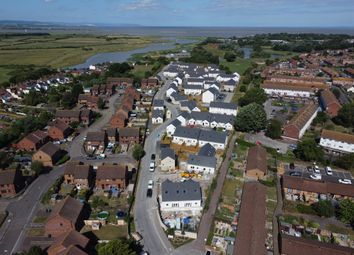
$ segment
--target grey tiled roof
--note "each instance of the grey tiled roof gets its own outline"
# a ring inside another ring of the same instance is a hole
[[[181,103],[181,107],[188,107],[188,108],[191,112],[196,106],[197,108],[197,105],[195,101],[182,101]]]
[[[188,180],[183,182],[173,182],[169,180],[166,180],[162,183],[161,188],[162,202],[173,201],[178,201],[197,200],[201,200],[202,198],[202,194],[201,190],[200,185],[199,183],[192,180]]]
[[[152,113],[152,118],[160,118],[158,117],[163,118],[164,116],[164,111],[160,110],[153,110]]]
[[[210,107],[220,108],[227,109],[237,109],[237,108],[236,104],[231,103],[219,102],[211,102],[210,105]]]
[[[200,133],[200,129],[184,127],[178,126],[175,131],[174,136],[188,138],[194,139],[198,139]]]
[[[153,101],[153,106],[156,107],[164,107],[164,100],[157,100],[157,99]]]
[[[176,92],[173,92],[171,95],[172,98],[176,101],[186,101],[187,99],[187,97],[180,94]]]
[[[190,153],[187,164],[195,165],[203,167],[210,167],[215,168],[216,166],[216,159],[213,155],[212,157],[207,156],[203,156],[191,154]]]
[[[169,124],[174,126],[177,127],[181,125],[181,122],[177,119],[174,120]]]
[[[203,86],[201,85],[187,85],[187,84],[182,87],[185,89],[190,89],[199,90],[203,90]]]
[[[174,150],[170,149],[172,148],[166,147],[168,148],[161,148],[161,153],[160,157],[162,161],[164,159],[168,157],[169,157],[175,160],[175,155]]]
[[[216,152],[215,148],[211,145],[208,143],[206,144],[200,148],[199,152],[198,153],[199,156],[206,156],[211,157],[215,156]]]
[[[218,132],[214,130],[201,130],[200,133],[199,140],[203,141],[219,143],[225,143],[227,135],[226,132]]]

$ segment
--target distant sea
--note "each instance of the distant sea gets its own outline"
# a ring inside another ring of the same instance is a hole
[[[25,29],[0,29],[0,33],[21,32],[38,32],[61,33],[78,33],[112,34],[116,35],[119,34],[132,35],[151,36],[174,37],[230,37],[234,36],[239,37],[250,36],[258,34],[271,33],[279,33],[283,32],[290,33],[313,33],[336,34],[345,34],[354,35],[354,28],[346,27],[329,27],[331,28],[301,27],[297,28],[293,27],[162,27],[134,26],[115,27],[113,26],[100,27],[76,26],[66,26],[64,27],[29,27]]]
[[[191,37],[195,36],[200,37],[230,37],[234,36],[239,37],[250,36],[258,34],[271,33],[279,33],[283,32],[290,33],[313,33],[336,34],[347,34],[354,35],[354,28],[302,28],[270,27],[224,27],[103,27],[99,29],[101,30],[113,33],[127,34],[132,35],[151,35],[156,36],[179,37]]]

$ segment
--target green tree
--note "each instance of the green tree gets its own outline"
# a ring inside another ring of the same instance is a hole
[[[64,92],[61,102],[61,106],[66,109],[70,109],[75,106],[75,105],[77,101],[73,96],[71,92],[66,92],[65,94]]]
[[[132,248],[130,243],[126,241],[121,239],[116,239],[118,240],[113,240],[105,244],[99,245],[98,250],[98,255],[135,255],[136,253]]]
[[[326,123],[328,119],[328,117],[326,113],[324,112],[318,112],[317,116],[316,117],[313,121],[313,125],[322,124]]]
[[[84,93],[83,86],[80,84],[74,84],[72,87],[71,92],[73,99],[74,97],[76,101],[77,100],[80,94]]]
[[[100,97],[99,96],[98,103],[98,108],[102,110],[103,109],[105,108],[105,101]]]
[[[282,123],[275,119],[273,119],[268,123],[267,128],[265,134],[267,136],[273,139],[277,139],[281,137],[282,133]]]
[[[343,199],[345,200],[340,201],[338,211],[339,219],[344,223],[353,225],[354,223],[354,202],[348,199]]]
[[[296,150],[294,150],[296,157],[302,160],[309,161],[322,161],[323,159],[323,151],[319,145],[317,144],[315,140],[311,139],[307,139],[300,142],[299,142]]]
[[[256,103],[260,105],[261,105],[267,100],[267,96],[265,92],[262,88],[254,88],[256,87],[249,89],[244,96],[239,99],[239,105],[241,106],[245,106],[252,103]]]
[[[337,99],[340,97],[340,92],[338,88],[334,87],[331,89],[331,90],[333,94],[334,94]]]
[[[96,209],[97,208],[103,207],[107,204],[106,203],[104,200],[97,196],[94,196],[92,200],[92,205],[91,203],[92,208]]]
[[[348,153],[350,154],[345,154],[337,159],[334,163],[336,165],[342,168],[349,170],[353,170],[354,168],[354,153]]]
[[[139,160],[145,155],[145,152],[143,148],[140,144],[136,144],[135,146],[134,144],[133,151],[133,155],[134,159],[138,161]]]
[[[232,52],[227,51],[224,55],[224,59],[228,62],[231,62],[235,61],[236,57],[236,55]]]
[[[45,169],[45,168],[42,162],[38,161],[33,161],[31,165],[31,169],[37,176],[41,174]]]
[[[237,130],[246,132],[253,131],[258,131],[263,130],[266,126],[267,121],[266,117],[266,113],[261,105],[254,103],[252,103],[246,106],[245,106],[240,109],[235,121],[235,126]]]
[[[31,246],[29,250],[26,252],[16,253],[19,255],[44,255],[47,253],[45,252],[40,248],[42,247],[36,246]]]
[[[44,102],[44,99],[41,93],[37,91],[33,90],[32,90],[24,97],[23,102],[25,105],[34,106],[35,106],[39,104]]]
[[[343,105],[343,107],[339,110],[338,114],[333,120],[335,123],[341,125],[345,127],[354,127],[354,102],[351,102],[353,103]]]
[[[321,200],[317,202],[313,204],[312,203],[312,207],[318,216],[325,217],[330,217],[334,216],[334,208],[331,202],[332,201],[326,200]]]
[[[243,85],[240,87],[240,92],[246,92],[247,90],[247,86]]]

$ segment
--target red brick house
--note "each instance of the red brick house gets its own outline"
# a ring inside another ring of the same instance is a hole
[[[78,110],[59,110],[56,112],[55,119],[58,120],[59,120],[67,124],[68,125],[72,123],[76,122],[80,123],[80,116],[81,112]]]
[[[99,190],[108,191],[114,188],[121,190],[124,190],[128,184],[128,179],[127,170],[125,166],[119,165],[102,165],[98,167],[96,177],[95,187]]]
[[[329,90],[325,90],[321,92],[320,97],[321,106],[331,118],[337,116],[338,112],[342,107],[341,105],[334,94]]]
[[[353,255],[354,253],[353,249],[349,247],[341,246],[337,244],[322,242],[308,238],[291,236],[286,234],[281,234],[280,243],[280,254],[285,255],[313,255],[317,254],[322,255]]]
[[[3,197],[8,197],[15,196],[24,186],[24,180],[21,171],[17,168],[15,169],[0,170],[0,198]]]
[[[102,93],[101,86],[99,85],[94,85],[91,89],[91,93],[93,96],[97,96],[101,94]]]
[[[66,184],[70,184],[74,185],[78,189],[89,189],[92,185],[93,175],[93,171],[92,167],[81,162],[69,162],[68,164],[67,162],[64,172],[64,183]]]
[[[158,84],[158,79],[154,78],[150,78],[146,79],[142,79],[141,84],[141,89],[145,90],[149,89],[153,89],[158,88],[159,82]]]
[[[119,142],[122,144],[138,144],[140,141],[140,132],[139,128],[120,128],[119,131]]]
[[[125,114],[121,112],[117,112],[114,116],[113,115],[110,121],[110,124],[111,128],[124,128],[126,124],[127,119],[126,114]]]
[[[116,88],[120,89],[124,89],[128,87],[133,85],[133,79],[131,78],[122,78],[112,77],[108,77],[107,80],[107,85],[115,86]]]
[[[37,130],[29,134],[22,139],[16,144],[16,148],[20,150],[29,151],[35,151],[37,150],[47,142],[49,141],[49,137],[47,133],[43,131],[39,130]]]
[[[46,222],[45,227],[45,235],[51,237],[55,238],[60,236],[73,230],[79,231],[83,225],[83,204],[77,200],[69,196],[68,195],[65,199],[56,204],[54,208]]]
[[[48,142],[48,143],[42,146],[32,157],[32,161],[38,161],[42,162],[44,166],[48,167],[52,167],[54,166],[56,162],[58,162],[61,157],[63,156],[64,152],[56,145],[50,142]]]
[[[87,135],[85,142],[85,150],[88,152],[92,152],[94,151],[99,152],[103,152],[107,145],[108,141],[107,135],[106,132],[102,132],[98,131],[100,132],[88,132]]]
[[[306,105],[302,108],[300,110],[288,123],[284,125],[283,130],[283,138],[293,140],[297,140],[301,138],[310,126],[313,120],[317,115],[318,109],[318,105],[316,104],[311,103]]]
[[[115,94],[116,90],[116,86],[113,84],[107,84],[106,87],[106,94],[107,96],[111,96]]]
[[[133,86],[129,86],[125,91],[125,96],[130,96],[134,98],[134,100],[139,101],[140,99],[140,94]]]
[[[83,124],[87,126],[88,126],[92,123],[93,119],[93,112],[89,109],[85,109],[80,112],[80,119]]]
[[[265,149],[261,146],[260,145],[256,145],[256,146],[251,147],[248,152],[246,168],[245,174],[249,177],[256,179],[263,178],[266,174],[267,176],[267,153]]]
[[[118,135],[117,128],[109,128],[111,129],[107,129],[107,132],[106,130],[108,141],[111,143],[116,143],[118,140]]]
[[[72,132],[72,130],[69,125],[59,120],[55,120],[54,122],[49,123],[48,133],[49,137],[53,140],[62,140],[68,137]]]
[[[53,244],[48,248],[47,253],[49,255],[65,255],[72,254],[76,255],[87,254],[84,250],[88,247],[89,241],[89,239],[75,230],[72,230],[59,236],[55,239]]]

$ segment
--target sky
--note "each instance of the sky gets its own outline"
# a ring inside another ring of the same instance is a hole
[[[133,24],[149,26],[220,26],[245,27],[354,27],[354,0],[0,0],[0,20],[21,20],[50,22],[48,21],[88,24]]]

